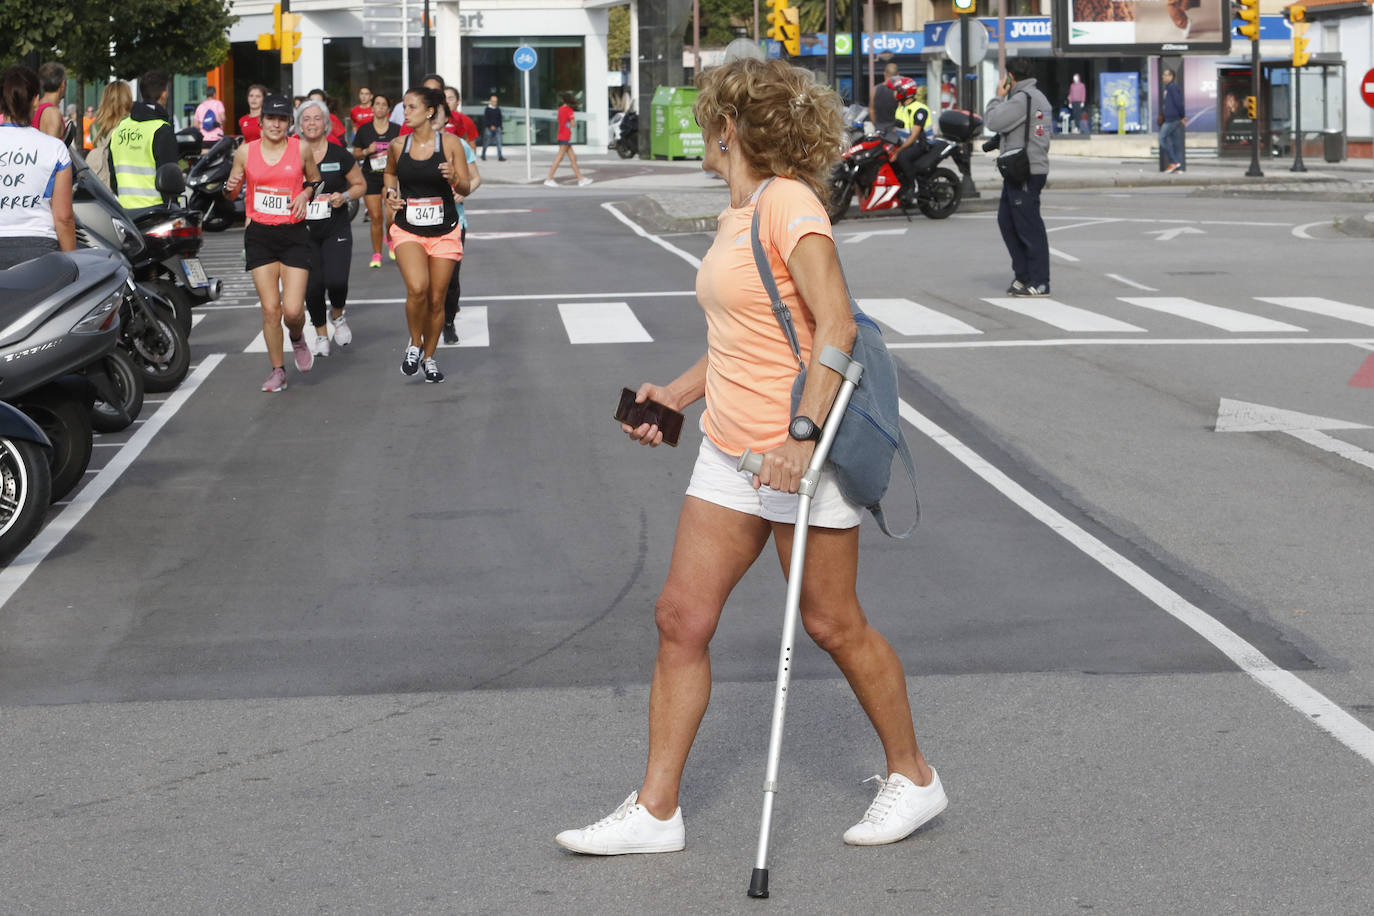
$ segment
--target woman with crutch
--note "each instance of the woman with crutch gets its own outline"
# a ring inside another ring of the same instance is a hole
[[[729,594],[772,538],[784,570],[791,552],[800,481],[842,377],[817,362],[826,345],[850,353],[856,332],[828,218],[820,200],[844,134],[838,98],[808,72],[777,60],[743,59],[703,72],[694,114],[705,138],[704,169],[726,179],[731,204],[719,217],[716,241],[701,262],[696,288],[707,322],[707,352],[693,367],[667,385],[643,384],[637,394],[679,410],[704,396],[703,439],[680,515],[668,575],[654,609],[659,641],[650,695],[648,760],[643,782],[613,813],[588,827],[558,833],[557,844],[576,852],[602,855],[678,851],[686,844],[678,793],[686,760],[707,706],[711,687],[709,644]],[[864,817],[842,835],[853,846],[898,842],[943,810],[948,802],[938,777],[918,749],[901,663],[889,643],[868,624],[856,594],[860,508],[846,501],[827,471],[812,501],[799,615],[809,636],[836,661],[878,734],[886,757],[886,776]],[[799,367],[780,329],[747,240],[756,207],[760,217],[760,234],[777,287],[791,310],[808,374],[795,417],[791,412],[791,388]],[[621,427],[640,444],[655,446],[663,440],[656,426]],[[762,455],[762,466],[754,475],[736,471],[737,459],[746,449]]]

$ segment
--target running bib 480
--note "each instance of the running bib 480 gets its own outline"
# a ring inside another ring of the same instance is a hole
[[[288,191],[270,188],[259,187],[254,190],[254,207],[257,212],[265,215],[284,216],[290,216],[292,197]]]
[[[407,201],[406,212],[406,220],[410,225],[424,227],[441,225],[443,221],[443,199],[436,197],[430,198],[412,198]]]

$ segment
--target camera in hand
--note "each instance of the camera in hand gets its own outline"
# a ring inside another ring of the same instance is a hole
[[[999,133],[983,143],[981,149],[985,152],[990,152],[996,150],[1000,147],[1001,140],[1001,136]]]

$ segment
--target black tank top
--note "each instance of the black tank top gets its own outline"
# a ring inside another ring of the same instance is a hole
[[[344,148],[332,143],[327,143],[325,157],[317,164],[323,182],[315,194],[314,206],[308,209],[306,224],[312,235],[322,237],[335,233],[342,237],[345,233],[351,233],[347,206],[325,209],[330,194],[347,192],[349,186],[348,175],[357,165],[353,157]],[[327,218],[318,218],[323,211],[329,214]]]
[[[402,154],[398,157],[396,172],[403,204],[394,222],[404,230],[423,237],[436,237],[448,234],[458,227],[459,221],[452,187],[439,171],[440,165],[445,161],[442,145],[442,134],[435,133],[435,152],[429,159],[421,161],[411,158],[410,153],[413,134],[406,136]]]

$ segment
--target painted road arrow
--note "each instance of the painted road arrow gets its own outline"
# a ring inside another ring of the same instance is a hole
[[[1158,236],[1157,241],[1168,241],[1185,234],[1205,234],[1206,231],[1187,226],[1167,229],[1147,231],[1145,234],[1152,234]]]
[[[845,236],[844,241],[847,243],[856,243],[864,241],[873,236],[886,235],[904,235],[908,229],[903,227],[899,228],[886,230],[879,230],[860,232]]]
[[[1258,404],[1223,398],[1220,402],[1215,430],[1219,432],[1282,432],[1320,449],[1374,469],[1374,454],[1328,435],[1321,430],[1346,429],[1366,429],[1371,428],[1364,424],[1312,415]]]

